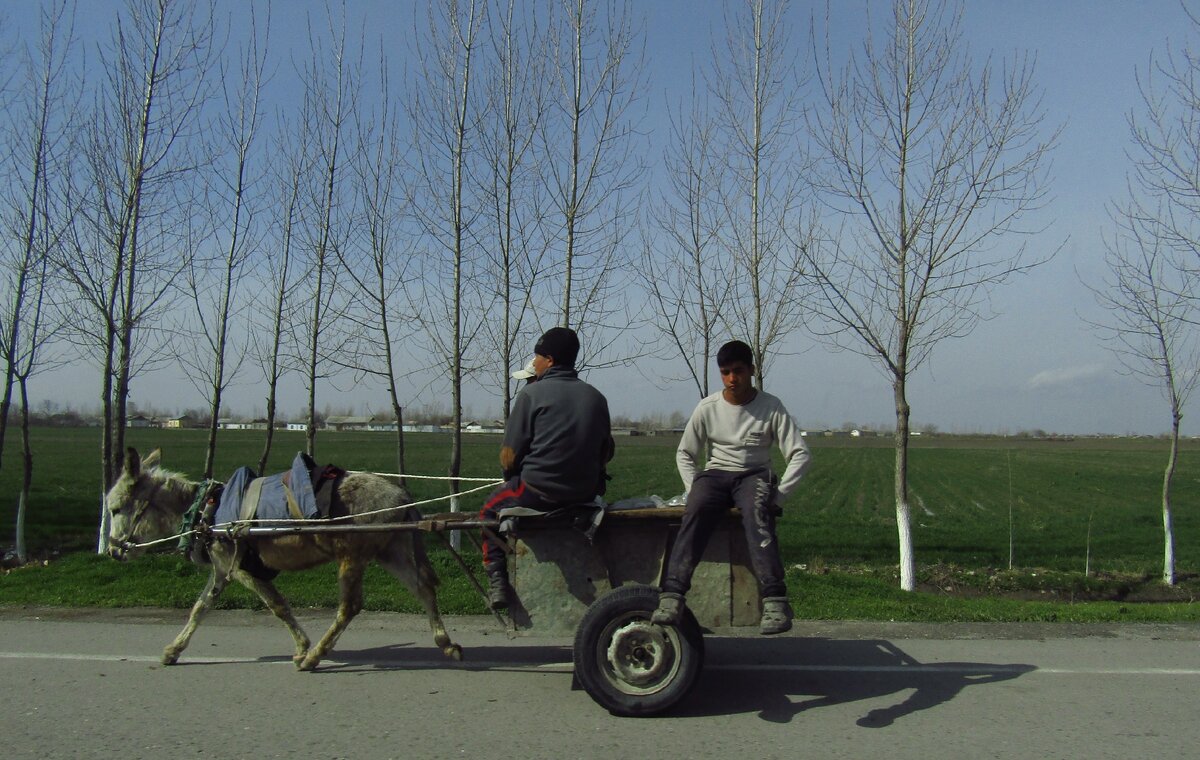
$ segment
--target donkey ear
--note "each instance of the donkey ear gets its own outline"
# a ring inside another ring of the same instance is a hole
[[[155,449],[142,460],[141,464],[143,468],[158,466],[160,462],[161,454],[161,449]]]
[[[141,466],[141,459],[136,449],[129,447],[127,449],[124,464],[124,469],[130,478],[136,478],[140,474]]]

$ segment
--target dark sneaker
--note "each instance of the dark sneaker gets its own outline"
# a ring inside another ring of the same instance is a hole
[[[771,635],[786,632],[792,628],[793,611],[787,597],[767,597],[762,600],[763,611],[760,623],[760,632],[764,635]]]
[[[492,610],[498,611],[507,609],[510,603],[511,587],[507,574],[504,570],[494,570],[488,567],[488,603]]]
[[[685,602],[683,594],[671,592],[664,592],[660,594],[658,606],[651,616],[651,623],[662,625],[673,625],[679,622]]]

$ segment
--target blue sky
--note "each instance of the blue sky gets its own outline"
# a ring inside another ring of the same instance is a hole
[[[1049,202],[1032,223],[1045,231],[1024,241],[1033,255],[1062,249],[1048,264],[998,290],[993,299],[994,318],[981,324],[969,338],[943,343],[909,385],[914,424],[961,432],[1015,432],[1037,428],[1066,433],[1158,433],[1168,429],[1169,417],[1161,393],[1119,373],[1118,364],[1086,322],[1103,318],[1080,279],[1095,283],[1102,276],[1102,235],[1110,226],[1104,205],[1125,193],[1128,112],[1139,105],[1134,70],[1145,67],[1152,53],[1200,42],[1175,0],[1120,2],[1113,0],[980,0],[966,3],[964,34],[975,59],[1027,51],[1037,57],[1036,81],[1044,93],[1045,128],[1063,127],[1053,158]],[[891,391],[886,379],[866,358],[832,351],[798,335],[774,368],[768,384],[806,428],[851,423],[879,428],[892,425]],[[722,4],[714,1],[648,0],[634,4],[635,15],[644,16],[648,83],[645,127],[652,141],[663,133],[667,101],[689,86],[692,63],[708,58],[712,34],[722,35]],[[609,396],[614,414],[638,415],[665,410],[691,411],[695,393],[681,383],[651,382],[645,378],[679,376],[680,368],[643,359],[639,367],[592,373],[589,379]],[[874,24],[886,23],[891,3],[845,0],[831,3],[831,37],[836,44],[859,44],[868,13]],[[350,14],[369,18],[368,33],[403,42],[413,26],[410,3],[351,2]],[[306,47],[305,12],[322,19],[324,2],[275,2],[274,45],[301,51]],[[133,398],[168,409],[204,405],[189,385],[147,376],[134,380]],[[797,58],[808,63],[808,21],[813,17],[823,35],[825,2],[795,2],[791,7]],[[99,384],[77,369],[58,378],[41,396],[55,398],[69,382],[73,399],[99,399]],[[231,408],[253,414],[264,393],[247,379],[229,392]],[[105,26],[118,2],[83,2],[84,35]],[[383,392],[365,388],[336,396],[338,404],[355,402],[364,410],[385,408]],[[4,3],[4,14],[23,30],[33,17],[28,4]],[[494,416],[495,400],[481,392],[467,399],[470,410],[478,417]],[[300,393],[294,387],[284,412],[300,412]],[[1184,432],[1200,435],[1200,422],[1185,415]],[[427,391],[413,402],[438,404],[437,391]],[[657,163],[659,147],[652,147],[650,160]],[[220,8],[237,8],[239,3],[222,2]]]
[[[1062,249],[1049,263],[993,293],[994,318],[981,324],[969,338],[942,343],[909,386],[914,424],[964,432],[1014,432],[1039,428],[1068,433],[1110,432],[1157,433],[1169,428],[1168,408],[1160,392],[1120,373],[1118,364],[1086,322],[1104,318],[1080,280],[1096,283],[1103,274],[1102,236],[1109,226],[1105,205],[1125,192],[1128,138],[1127,114],[1140,103],[1134,70],[1146,67],[1150,54],[1197,41],[1179,4],[1170,0],[1148,2],[991,0],[966,3],[963,31],[974,58],[1028,52],[1036,57],[1036,81],[1043,90],[1047,129],[1062,124],[1062,133],[1053,156],[1049,202],[1034,224],[1046,230],[1026,241],[1032,254]],[[782,360],[769,384],[799,419],[815,425],[891,425],[893,417],[891,392],[886,378],[863,357],[830,351],[799,339],[796,356]],[[721,14],[685,13],[685,3],[657,3],[663,23],[651,25],[650,39],[702,56],[707,50],[707,29]],[[889,3],[832,2],[830,34],[835,43],[860,40],[867,6],[876,24],[886,21]],[[797,28],[806,30],[810,12],[823,28],[825,3],[795,4]],[[1200,421],[1185,415],[1184,431],[1200,435]],[[711,12],[716,3],[694,6]],[[1200,409],[1194,400],[1187,411]]]

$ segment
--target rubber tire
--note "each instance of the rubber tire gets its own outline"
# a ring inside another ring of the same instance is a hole
[[[616,589],[593,603],[586,612],[577,630],[573,652],[575,677],[592,699],[616,716],[652,716],[668,710],[686,696],[695,683],[703,666],[704,644],[701,629],[691,611],[686,609],[678,625],[654,626],[648,620],[658,604],[659,592],[657,588],[639,584],[630,584]],[[650,639],[655,646],[651,651],[661,651],[660,663],[668,670],[660,678],[651,672],[645,684],[632,683],[614,668],[609,652],[615,639],[632,645]]]

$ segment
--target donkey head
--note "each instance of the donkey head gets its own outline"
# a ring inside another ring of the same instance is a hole
[[[128,448],[122,472],[106,495],[105,504],[110,516],[109,555],[117,559],[126,559],[130,550],[129,544],[148,542],[169,536],[177,530],[179,516],[164,505],[165,489],[169,476],[157,469],[161,451],[155,450],[142,460],[135,448]]]

